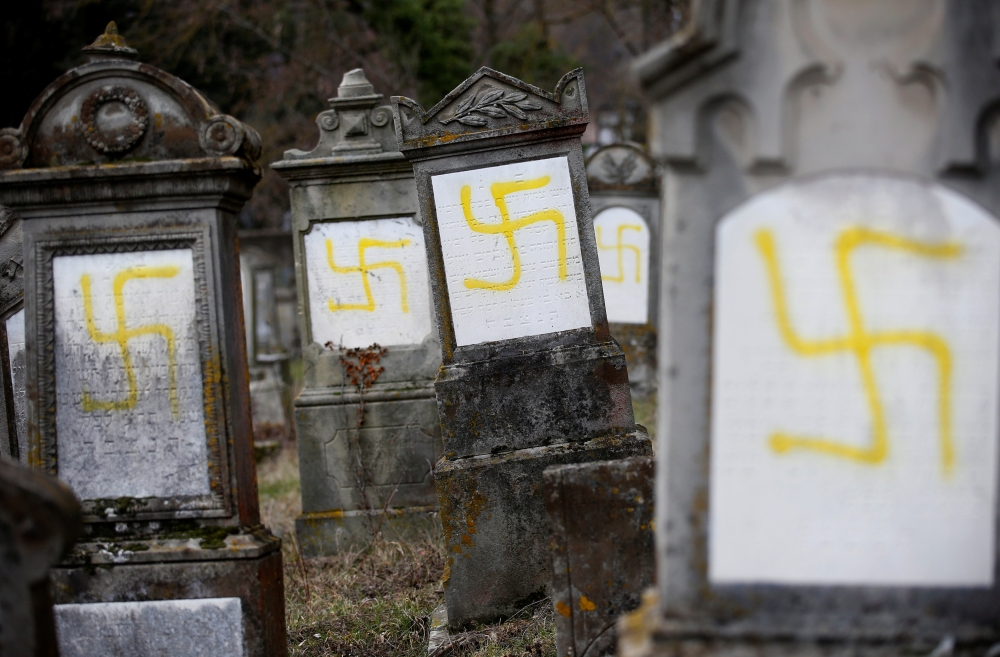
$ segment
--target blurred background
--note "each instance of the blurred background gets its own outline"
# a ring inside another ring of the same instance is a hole
[[[316,141],[315,116],[325,109],[345,71],[362,66],[380,94],[412,96],[429,108],[480,66],[487,65],[551,91],[563,73],[581,65],[586,71],[592,123],[583,141],[591,146],[619,141],[645,143],[646,119],[639,90],[628,69],[633,59],[680,29],[688,18],[690,0],[175,0],[44,0],[12,3],[6,7],[0,49],[0,86],[6,93],[0,112],[0,127],[17,127],[32,101],[50,81],[82,60],[80,52],[112,19],[143,60],[191,83],[228,113],[252,125],[263,136],[265,164],[280,159],[285,148],[310,148]],[[287,185],[269,169],[240,217],[241,229],[262,231],[265,238],[290,227]]]

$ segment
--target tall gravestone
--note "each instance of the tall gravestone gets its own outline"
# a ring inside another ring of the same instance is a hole
[[[2,384],[3,398],[0,402],[0,458],[7,458],[23,464],[27,461],[26,410],[25,382],[24,293],[23,229],[21,221],[14,212],[0,206],[0,380]]]
[[[446,454],[434,469],[448,556],[445,589],[448,618],[452,626],[512,613],[544,591],[550,576],[542,472],[549,465],[607,459],[649,453],[649,438],[634,423],[624,353],[608,332],[580,138],[589,119],[583,73],[579,69],[564,75],[553,94],[483,67],[427,112],[408,98],[393,97],[397,139],[401,151],[413,164],[444,362],[434,383]]]
[[[259,137],[179,79],[140,62],[113,25],[85,51],[88,61],[47,86],[29,109],[20,127],[0,133],[0,202],[22,217],[24,237],[28,463],[63,480],[83,503],[84,535],[75,550],[52,571],[62,655],[285,655],[283,586],[280,543],[260,522],[254,467],[236,236],[236,216],[259,177]]]
[[[659,237],[660,213],[658,183],[654,163],[642,147],[631,143],[615,143],[600,148],[588,157],[586,166],[607,314],[611,332],[625,351],[633,392],[649,396],[655,390],[656,372],[656,329],[659,295]]]
[[[997,579],[998,395],[1000,327],[1000,112],[1000,7],[996,3],[715,0],[703,2],[684,36],[649,53],[635,67],[652,102],[653,154],[662,164],[663,236],[657,513],[659,601],[625,623],[621,655],[729,655],[753,649],[771,655],[894,654],[984,654],[1000,637],[1000,583]]]
[[[306,384],[295,403],[304,513],[296,521],[297,534],[306,555],[320,555],[366,544],[378,530],[390,537],[436,531],[436,497],[431,471],[442,450],[432,382],[440,364],[440,347],[433,325],[427,264],[412,167],[396,147],[391,111],[359,68],[346,73],[330,108],[317,117],[320,141],[312,151],[287,150],[285,159],[271,166],[290,181],[295,254]]]

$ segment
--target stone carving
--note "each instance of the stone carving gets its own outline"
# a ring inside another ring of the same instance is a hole
[[[445,125],[456,120],[464,125],[479,127],[485,126],[489,123],[488,119],[504,119],[512,116],[523,121],[529,119],[526,111],[536,111],[542,109],[541,105],[528,99],[527,93],[493,88],[491,85],[484,85],[475,93],[471,94],[463,101],[459,105],[452,117],[438,119]]]
[[[134,90],[121,86],[99,88],[83,100],[81,111],[81,127],[89,144],[97,150],[107,154],[122,154],[132,149],[144,135],[148,126],[148,109],[146,104]]]

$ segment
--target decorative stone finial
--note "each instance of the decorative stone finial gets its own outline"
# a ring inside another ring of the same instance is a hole
[[[374,88],[365,75],[364,71],[360,68],[356,68],[344,74],[342,81],[338,89],[338,98],[354,98],[362,96],[370,96],[375,94]]]
[[[138,51],[128,46],[124,37],[119,34],[116,22],[112,21],[107,24],[105,32],[101,35],[90,45],[82,50],[89,57],[89,61],[112,59],[137,59]]]

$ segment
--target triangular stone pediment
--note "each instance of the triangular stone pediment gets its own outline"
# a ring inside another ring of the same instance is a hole
[[[401,150],[407,150],[575,125],[584,125],[589,122],[585,83],[582,69],[575,69],[562,77],[552,93],[487,67],[482,67],[429,110],[424,110],[416,101],[403,97],[392,97],[398,142]]]

